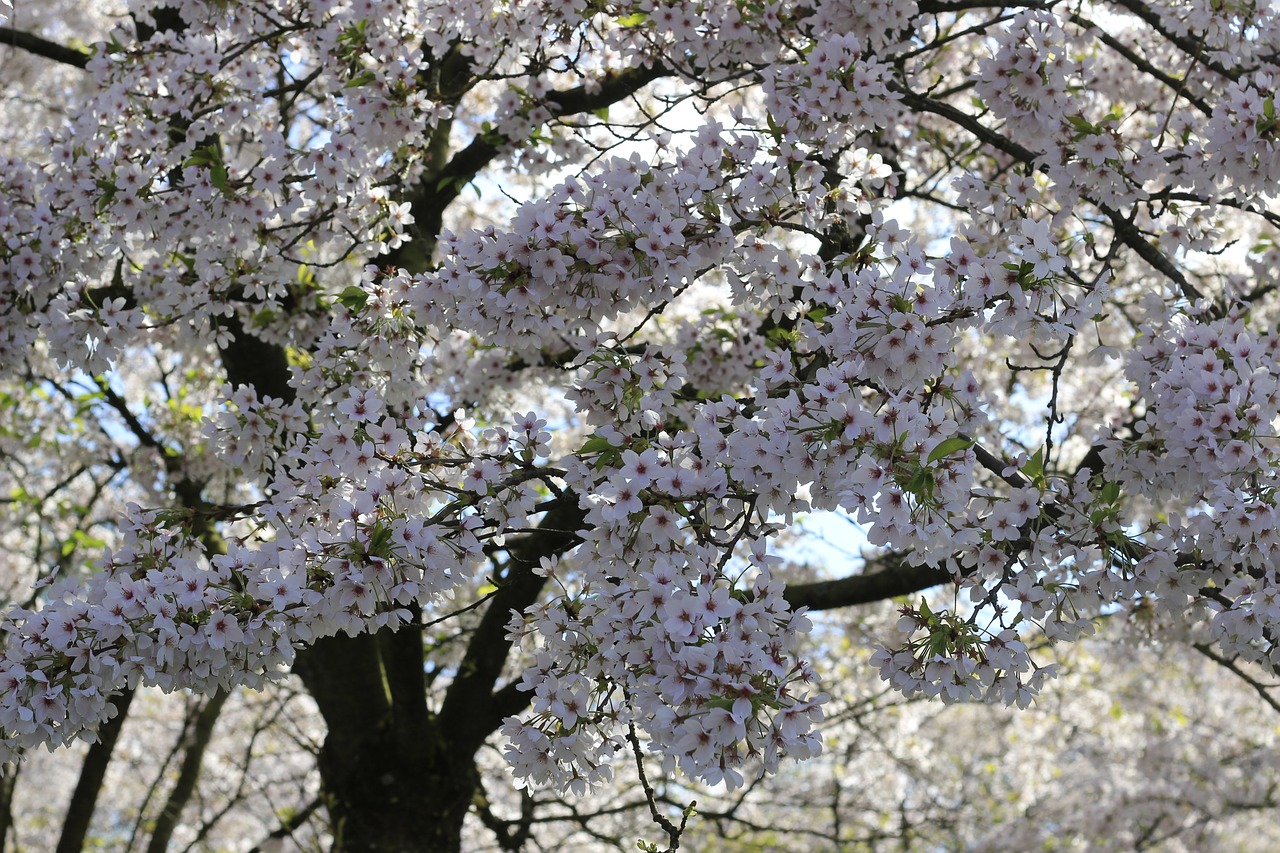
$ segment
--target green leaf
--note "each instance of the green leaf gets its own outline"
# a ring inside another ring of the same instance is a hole
[[[633,14],[620,17],[617,20],[618,25],[625,28],[633,28],[643,25],[649,17],[647,13],[638,12]]]
[[[352,311],[357,312],[363,309],[369,298],[369,294],[361,288],[355,285],[348,285],[338,297],[338,301]]]
[[[376,73],[371,70],[367,70],[350,79],[344,86],[344,88],[356,88],[368,85],[377,79]]]
[[[111,203],[118,190],[115,184],[104,179],[98,179],[95,183],[103,192],[96,205],[96,209],[100,212],[106,209]]]
[[[228,174],[225,165],[220,162],[215,162],[211,165],[210,172],[210,183],[224,195],[229,194],[230,190],[228,182]]]
[[[1100,132],[1098,127],[1086,119],[1081,115],[1070,115],[1065,117],[1067,121],[1080,136],[1096,134]]]
[[[957,451],[966,449],[975,443],[970,439],[959,436],[955,436],[939,443],[928,456],[927,463],[931,464]]]
[[[367,20],[360,20],[345,29],[338,37],[338,42],[354,43],[363,41],[368,22]]]
[[[61,556],[67,557],[79,548],[94,549],[105,547],[106,543],[105,540],[95,537],[89,535],[80,530],[76,530],[72,532],[71,537],[64,542],[61,547]]]
[[[780,348],[788,349],[799,339],[799,331],[792,329],[786,329],[775,325],[766,332],[766,339]]]
[[[106,541],[102,539],[88,535],[82,531],[78,530],[72,532],[72,537],[78,547],[93,548],[101,548],[106,546]]]
[[[936,484],[932,473],[928,468],[920,467],[913,472],[905,488],[909,492],[923,501],[931,501]]]
[[[192,165],[197,166],[223,162],[222,153],[219,145],[215,142],[195,149],[190,157],[185,161],[184,165]]]
[[[766,123],[772,137],[775,141],[780,141],[782,137],[781,129],[775,121],[772,115],[767,113],[766,116]]]
[[[1043,448],[1039,448],[1036,452],[1021,469],[1023,474],[1032,481],[1036,481],[1042,476],[1043,470]]]
[[[370,555],[384,558],[389,556],[389,548],[393,534],[392,528],[379,522],[374,525],[371,533],[368,551]]]
[[[616,449],[605,437],[594,435],[586,440],[578,452],[578,455],[593,455],[607,452]]]

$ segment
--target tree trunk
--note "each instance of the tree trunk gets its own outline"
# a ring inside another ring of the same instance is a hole
[[[543,557],[563,553],[580,541],[576,535],[584,513],[573,499],[550,508],[537,530],[510,544],[509,559],[494,581],[500,586],[476,625],[458,670],[435,714],[427,707],[422,634],[412,626],[370,635],[327,637],[300,651],[293,667],[318,705],[329,729],[319,762],[323,795],[335,838],[332,853],[455,853],[462,849],[462,827],[478,787],[475,753],[506,717],[526,707],[530,696],[509,684],[497,687],[512,643],[505,628],[512,611],[521,611],[535,601],[547,579],[533,571]]]
[[[103,791],[103,781],[122,727],[135,693],[134,688],[128,688],[112,699],[118,713],[99,728],[98,741],[90,745],[63,822],[63,826],[56,849],[56,853],[76,853],[84,849],[87,835],[99,796]]]
[[[373,736],[357,763],[333,762],[326,749],[320,760],[324,794],[334,834],[332,853],[457,853],[462,850],[462,827],[475,793],[474,764],[469,759],[450,766],[447,747],[434,761],[424,764],[406,755],[391,738]]]
[[[453,853],[462,849],[461,830],[475,791],[474,744],[442,736],[437,718],[426,709],[421,634],[410,628],[395,632],[384,630],[375,635],[325,637],[300,653],[294,667],[318,705],[329,729],[319,760],[324,802],[334,837],[332,853]]]

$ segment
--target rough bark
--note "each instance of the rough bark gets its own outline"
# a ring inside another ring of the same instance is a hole
[[[334,837],[333,850],[347,853],[407,853],[411,851],[448,851],[460,849],[462,824],[472,799],[474,768],[468,757],[455,756],[418,693],[407,693],[405,680],[413,680],[401,665],[416,647],[417,669],[422,669],[421,635],[410,627],[397,632],[324,638],[298,656],[295,669],[316,701],[329,729],[320,757],[322,796]]]
[[[531,571],[541,558],[573,548],[582,511],[568,502],[549,511],[539,530],[514,546],[501,585],[472,636],[459,670],[436,715],[425,703],[422,636],[412,626],[353,637],[341,636],[322,639],[300,654],[294,668],[317,703],[329,729],[320,757],[322,796],[331,821],[335,853],[445,853],[462,849],[462,827],[479,788],[474,755],[488,735],[497,729],[508,709],[493,691],[511,647],[504,628],[509,613],[535,602],[545,580]]]

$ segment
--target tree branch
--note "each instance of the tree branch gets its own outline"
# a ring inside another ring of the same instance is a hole
[[[1034,167],[1043,155],[1025,147],[981,123],[976,117],[969,115],[949,104],[931,99],[900,86],[893,86],[894,90],[902,95],[903,103],[916,110],[930,113],[946,119],[968,131],[980,141]],[[1118,210],[1082,194],[1082,198],[1097,207],[1110,221],[1116,238],[1130,248],[1152,267],[1175,283],[1186,298],[1193,301],[1202,298],[1202,294],[1171,261],[1149,242],[1133,222]]]
[[[64,46],[27,32],[9,28],[0,28],[0,45],[7,45],[47,59],[77,68],[84,69],[92,56],[92,52]]]
[[[547,100],[552,107],[553,116],[558,117],[593,111],[611,105],[632,95],[649,83],[672,73],[662,62],[648,66],[636,67],[608,75],[591,87],[580,86],[564,91],[548,93]]]
[[[1175,97],[1182,97],[1207,117],[1213,112],[1204,100],[1187,91],[1186,82],[1154,66],[1134,50],[1124,44],[1097,24],[1073,12],[1070,19],[1077,25],[1094,30],[1099,41],[1127,60],[1141,72],[1163,83],[1174,93]]]
[[[918,4],[918,14],[957,13],[977,9],[1001,9],[1008,8],[1009,4],[990,0],[921,0]],[[1018,5],[1019,8],[1036,9],[1049,9],[1053,4],[1047,3],[1026,2]]]
[[[85,847],[85,841],[102,787],[106,771],[135,692],[133,688],[127,688],[112,699],[117,710],[117,714],[100,727],[97,740],[89,748],[64,818],[62,828],[56,848],[56,853],[80,853]]]
[[[507,661],[511,646],[506,627],[513,611],[520,612],[534,603],[547,580],[533,571],[542,558],[566,552],[581,541],[577,533],[585,517],[575,495],[565,495],[544,517],[537,531],[526,536],[512,547],[506,575],[475,630],[460,664],[458,674],[446,692],[439,714],[440,731],[449,733],[459,751],[476,749],[488,734],[499,726],[505,713],[499,714],[493,700],[493,689]]]
[[[295,831],[302,826],[321,805],[321,797],[315,797],[302,808],[294,812],[281,822],[280,826],[269,834],[266,840],[255,845],[248,853],[265,853],[268,845],[275,841],[290,838]],[[275,849],[274,844],[271,849]]]
[[[489,134],[476,137],[438,170],[429,170],[401,199],[410,203],[415,222],[410,232],[419,243],[433,244],[442,226],[444,212],[473,179],[514,140],[500,134]],[[632,95],[649,83],[671,73],[663,64],[657,63],[608,75],[591,88],[581,86],[547,95],[545,101],[554,118],[601,109]],[[429,259],[430,251],[411,242],[387,256],[388,261],[397,266],[404,266],[412,271]]]
[[[1269,707],[1280,713],[1280,703],[1271,694],[1266,685],[1246,672],[1240,666],[1235,659],[1223,656],[1206,644],[1196,643],[1192,647],[1206,657],[1233,673],[1255,691]]]
[[[792,608],[805,607],[817,611],[871,603],[909,594],[933,587],[953,582],[953,578],[948,569],[924,565],[910,565],[902,554],[890,554],[878,561],[884,566],[874,571],[829,581],[787,585],[783,596]]]
[[[201,770],[204,755],[212,738],[214,727],[230,694],[228,690],[222,689],[207,700],[198,713],[187,740],[178,777],[155,824],[147,849],[147,853],[165,853],[182,813],[195,790]]]
[[[1188,300],[1195,301],[1202,299],[1203,295],[1167,257],[1148,241],[1131,219],[1105,204],[1094,203],[1110,221],[1117,238],[1137,254],[1152,267],[1163,274],[1178,285],[1182,293]]]
[[[413,623],[402,626],[396,631],[381,630],[375,635],[379,645],[379,652],[391,701],[391,723],[395,730],[395,741],[402,743],[412,743],[421,736],[421,728],[430,717],[426,697],[427,688],[424,667],[424,643],[421,631],[415,629],[415,624],[421,623],[421,606],[415,603],[410,608],[413,614]]]
[[[1115,5],[1126,10],[1147,24],[1155,32],[1177,47],[1188,56],[1194,58],[1201,64],[1229,80],[1237,80],[1241,75],[1241,69],[1229,69],[1206,54],[1202,34],[1201,41],[1196,41],[1186,36],[1176,34],[1164,26],[1158,14],[1139,0],[1111,0]]]
[[[0,764],[0,850],[10,850],[9,839],[14,833],[13,808],[13,799],[17,781],[22,765],[17,762],[7,764]]]

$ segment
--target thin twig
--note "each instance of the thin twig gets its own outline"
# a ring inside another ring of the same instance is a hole
[[[673,822],[657,810],[657,797],[647,777],[643,764],[643,757],[634,722],[629,722],[627,737],[634,754],[640,782],[648,803],[652,820],[668,835],[668,849],[663,853],[673,853],[680,848],[680,838],[697,801],[692,801],[683,809],[680,823],[678,827]],[[628,694],[628,707],[630,703]]]

